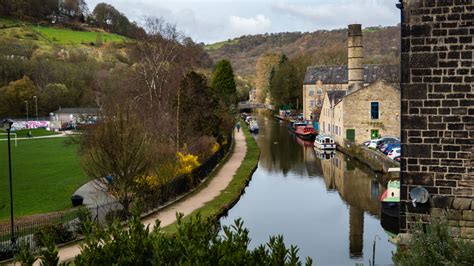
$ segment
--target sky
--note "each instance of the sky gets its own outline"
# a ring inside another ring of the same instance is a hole
[[[146,0],[85,0],[92,12],[97,3],[105,2],[112,5],[118,10],[126,15],[130,20],[142,23],[145,17],[151,17],[162,18],[166,21],[177,26],[179,30],[197,42],[212,43],[246,35],[281,32],[291,32],[295,31],[308,32],[324,29],[336,29],[345,28],[348,24],[360,23],[363,27],[397,25],[400,19],[400,11],[394,6],[399,0],[263,0],[170,0],[166,1]]]

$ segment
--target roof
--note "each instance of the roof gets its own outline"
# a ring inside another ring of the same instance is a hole
[[[308,67],[305,76],[304,80],[304,84],[315,84],[319,80],[321,80],[323,84],[348,84],[348,67],[345,65],[341,65],[339,66],[312,66]],[[379,79],[383,79],[390,83],[400,83],[400,69],[399,65],[364,65],[364,78],[366,84],[371,83]]]
[[[62,108],[54,112],[56,114],[96,114],[99,112],[99,108]]]
[[[330,102],[334,102],[334,104],[336,104],[342,100],[346,95],[346,91],[340,90],[334,90],[330,91],[327,91],[328,97],[330,101]]]

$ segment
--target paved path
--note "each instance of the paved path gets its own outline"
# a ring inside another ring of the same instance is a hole
[[[151,229],[158,218],[159,219],[162,227],[171,224],[176,221],[176,212],[182,212],[185,216],[204,206],[205,203],[210,201],[220,194],[229,184],[237,170],[240,166],[245,156],[247,149],[245,138],[241,130],[240,132],[235,132],[235,148],[229,159],[217,173],[205,188],[201,189],[198,193],[183,200],[171,205],[160,211],[157,214],[146,217],[142,222],[146,225],[150,225]],[[80,245],[76,244],[72,244],[72,245],[59,248],[59,252],[60,262],[70,261],[80,254]]]
[[[26,137],[22,137],[16,138],[16,140],[30,140],[37,139],[54,138],[67,137],[71,135],[80,135],[77,133],[73,133],[69,131],[63,131],[59,134],[42,136],[34,136],[30,138]],[[5,138],[0,138],[0,141],[7,141],[7,135],[1,135]],[[11,135],[11,141],[15,141],[15,138],[14,135]],[[13,131],[12,133],[14,133]]]

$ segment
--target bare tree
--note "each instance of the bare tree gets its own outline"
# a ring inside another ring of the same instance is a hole
[[[139,83],[143,85],[136,87],[136,94],[133,99],[134,103],[139,102],[144,98],[148,99],[147,103],[151,108],[156,104],[160,110],[163,108],[163,104],[166,100],[165,89],[169,82],[175,78],[175,71],[181,72],[178,76],[183,76],[182,65],[178,63],[180,53],[183,46],[179,43],[183,38],[181,33],[177,31],[175,26],[164,22],[162,19],[147,18],[145,23],[147,32],[145,39],[136,44],[135,50],[138,63],[134,67]]]
[[[145,131],[143,123],[128,104],[112,104],[105,113],[103,113],[98,124],[91,130],[83,136],[81,150],[81,163],[84,170],[90,178],[102,181],[109,192],[123,205],[125,215],[129,215],[130,205],[138,195],[137,178],[147,174],[152,170],[153,163],[152,148],[153,144],[150,137]],[[108,182],[104,177],[110,175],[112,176],[112,181]]]

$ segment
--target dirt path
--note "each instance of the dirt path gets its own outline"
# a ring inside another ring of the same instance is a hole
[[[161,226],[163,227],[176,221],[176,212],[182,212],[185,216],[200,208],[220,194],[229,184],[237,170],[240,166],[245,156],[247,149],[245,138],[241,130],[240,132],[235,132],[235,148],[228,161],[226,162],[209,183],[196,194],[176,203],[171,205],[155,214],[147,217],[143,220],[143,223],[152,227],[158,218],[161,222]],[[80,244],[74,244],[72,245],[59,248],[59,252],[60,262],[71,260],[80,254]]]

